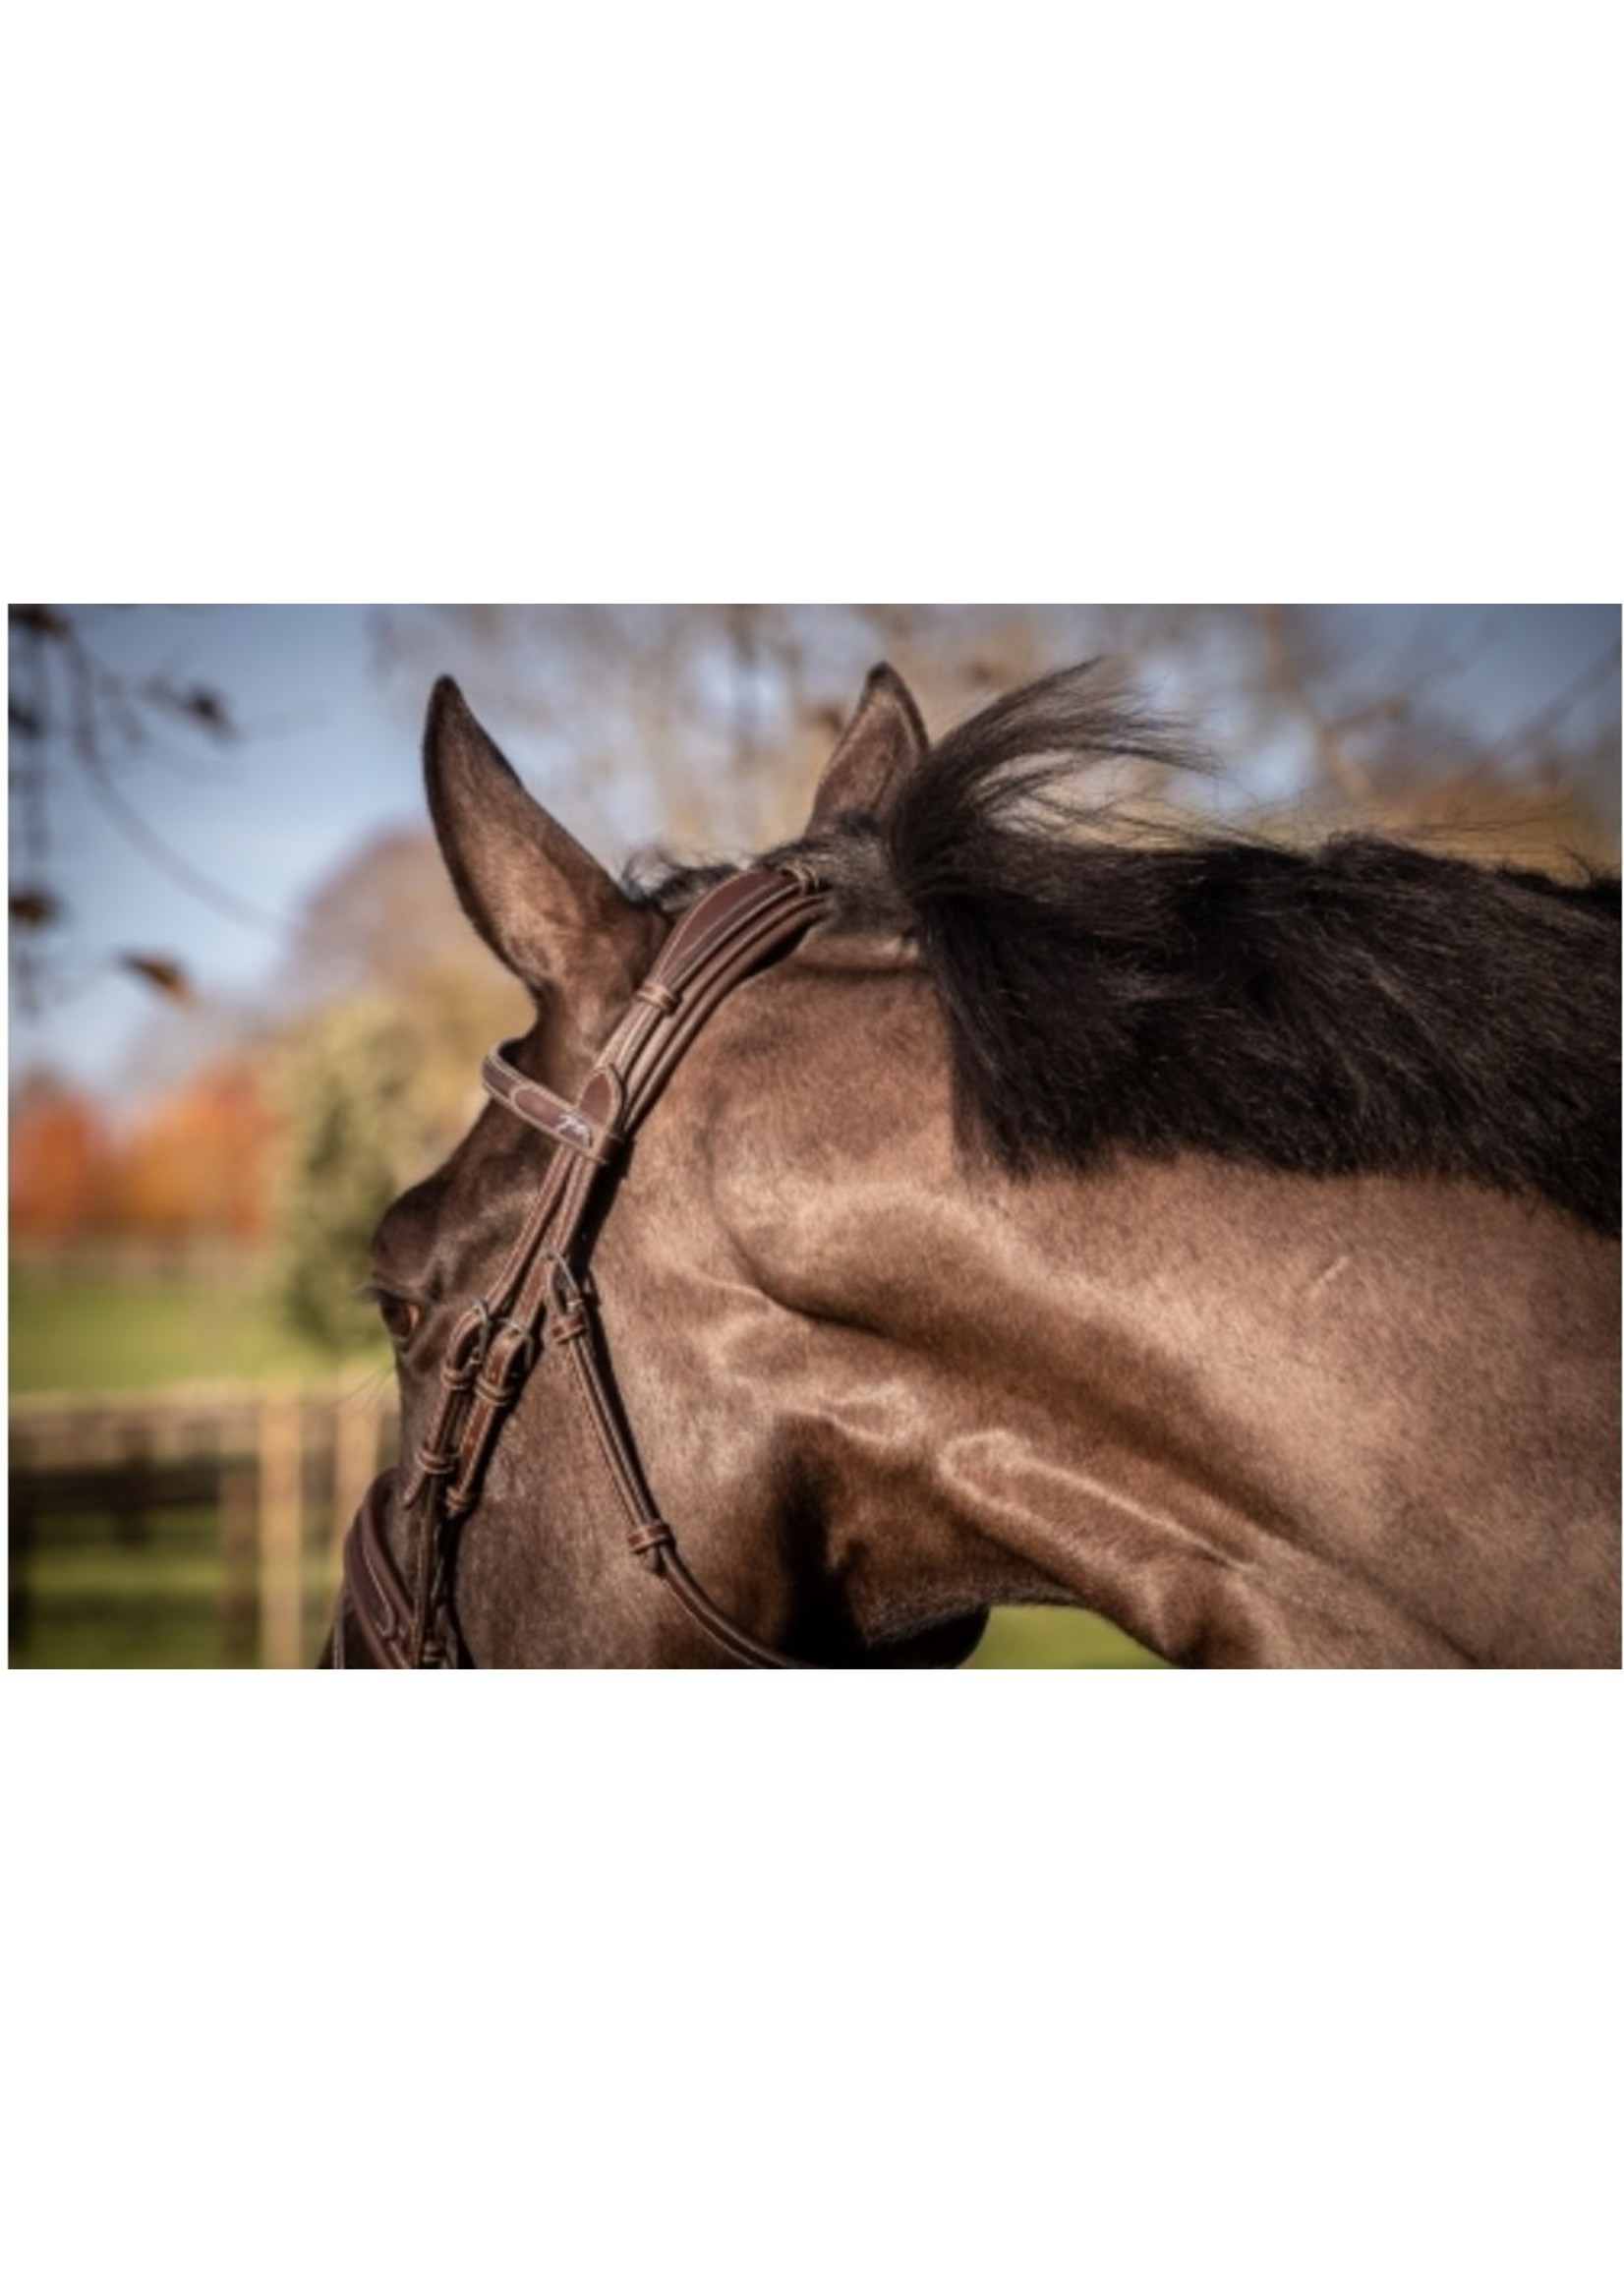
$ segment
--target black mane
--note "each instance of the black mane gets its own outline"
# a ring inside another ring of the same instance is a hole
[[[1088,797],[1101,760],[1185,762],[1171,731],[1105,688],[1086,665],[1011,694],[949,733],[907,779],[890,815],[794,848],[823,868],[857,920],[887,914],[913,931],[940,994],[951,1034],[959,1127],[1016,1172],[1044,1161],[1085,1166],[1115,1149],[1163,1156],[1185,1146],[1302,1173],[1452,1174],[1545,1197],[1615,1236],[1619,1225],[1619,886],[1616,876],[1567,884],[1529,870],[1479,865],[1365,835],[1341,835],[1306,852],[1232,834],[1159,843],[1118,834]]]

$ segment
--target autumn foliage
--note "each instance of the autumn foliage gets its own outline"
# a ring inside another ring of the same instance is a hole
[[[10,1221],[13,1238],[62,1244],[90,1237],[125,1237],[162,1243],[204,1241],[251,1245],[263,1235],[273,1123],[252,1064],[227,1060],[204,1071],[126,1129],[115,1128],[95,1103],[55,1083],[37,1081],[25,1088],[12,1106]]]
[[[100,1228],[110,1157],[109,1137],[98,1111],[89,1101],[52,1084],[35,1083],[14,1104],[10,1127],[11,1225],[13,1236],[61,1243]]]

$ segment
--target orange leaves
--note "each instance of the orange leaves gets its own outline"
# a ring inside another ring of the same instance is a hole
[[[154,1109],[121,1145],[113,1185],[114,1214],[118,1227],[151,1237],[205,1236],[240,1241],[254,1241],[263,1229],[263,1200],[271,1124],[251,1069],[229,1063],[205,1071]]]
[[[88,1236],[182,1242],[196,1239],[253,1243],[262,1235],[273,1127],[256,1070],[247,1063],[227,1062],[206,1070],[125,1131],[112,1130],[94,1103],[60,1089],[39,1087],[14,1107],[11,1131],[11,1223],[14,1237],[61,1243]]]
[[[62,1242],[95,1229],[108,1160],[108,1136],[97,1109],[88,1101],[65,1091],[40,1088],[26,1096],[13,1114],[10,1135],[11,1186],[11,1224],[13,1236]]]

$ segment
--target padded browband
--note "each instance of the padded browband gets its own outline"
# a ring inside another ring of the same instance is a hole
[[[517,1070],[505,1054],[516,1046],[511,1040],[488,1053],[482,1065],[482,1081],[489,1094],[547,1137],[577,1151],[596,1163],[607,1166],[618,1151],[622,1141],[620,1132],[587,1113],[584,1099],[572,1103]]]

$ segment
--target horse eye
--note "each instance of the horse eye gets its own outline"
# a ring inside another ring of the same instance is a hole
[[[383,1326],[396,1346],[403,1349],[409,1342],[421,1321],[423,1312],[420,1305],[379,1289],[376,1297]]]

